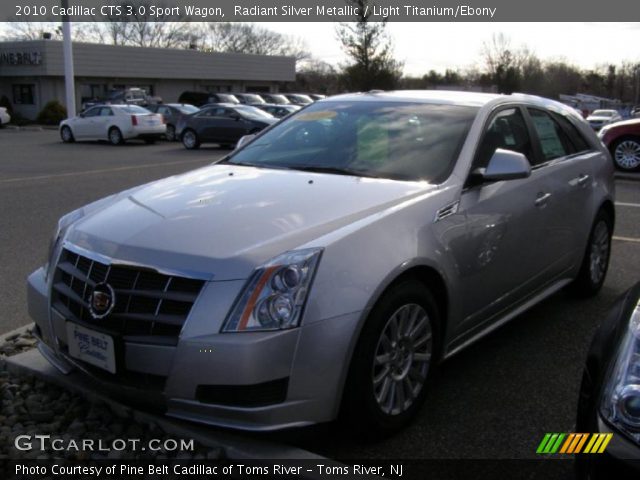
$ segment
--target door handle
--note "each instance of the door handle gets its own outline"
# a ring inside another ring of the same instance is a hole
[[[577,180],[577,184],[580,186],[584,186],[586,184],[590,177],[588,174],[583,174],[579,176]]]
[[[542,192],[538,194],[538,196],[535,201],[535,205],[538,207],[541,207],[545,205],[550,197],[552,196],[551,193],[542,193]]]

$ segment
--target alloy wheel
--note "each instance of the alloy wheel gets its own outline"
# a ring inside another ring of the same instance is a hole
[[[624,140],[617,145],[614,152],[614,158],[617,165],[626,170],[632,170],[638,168],[640,165],[640,143],[633,140]]]
[[[165,135],[167,140],[170,141],[174,141],[176,137],[175,132],[175,127],[171,126],[173,125],[169,125],[166,127],[166,131]]]
[[[387,322],[379,338],[373,361],[372,372],[373,389],[376,401],[380,409],[388,415],[398,415],[408,410],[413,404],[425,384],[433,351],[433,334],[430,319],[425,309],[417,304],[406,304],[394,312]]]
[[[609,228],[604,220],[600,220],[597,224],[593,232],[590,247],[589,269],[591,280],[594,284],[598,284],[601,282],[606,271],[610,248]]]
[[[109,134],[109,138],[110,142],[114,145],[119,145],[122,141],[122,136],[119,130],[115,128],[114,128],[110,130]]]
[[[190,149],[195,147],[196,143],[196,138],[195,133],[191,131],[188,131],[184,133],[183,138],[183,142],[186,147]]]

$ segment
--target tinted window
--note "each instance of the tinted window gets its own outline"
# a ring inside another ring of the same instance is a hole
[[[100,116],[112,116],[113,114],[113,112],[111,108],[107,107],[102,107],[100,110]]]
[[[150,113],[150,111],[142,107],[137,106],[133,105],[128,105],[130,106],[125,106],[120,108],[125,112],[129,114],[146,114]]]
[[[518,108],[508,108],[495,114],[485,132],[478,148],[473,168],[486,168],[492,156],[498,148],[514,151],[524,154],[531,163],[534,159],[532,153],[531,143],[527,127],[521,112]]]
[[[98,116],[100,113],[101,108],[99,107],[95,107],[89,109],[84,112],[83,111],[83,116],[86,117],[91,117]]]
[[[425,180],[437,183],[447,178],[455,163],[459,151],[477,111],[475,107],[398,102],[332,102],[312,105],[303,112],[287,117],[245,148],[232,155],[228,162],[272,167],[338,169],[362,176],[374,176],[404,180]]]
[[[588,143],[583,136],[576,127],[576,126],[572,124],[570,120],[560,115],[553,115],[553,116],[563,129],[565,133],[569,138],[576,152],[581,152],[590,150],[591,148]]]
[[[546,161],[565,156],[576,152],[576,150],[566,134],[560,126],[558,122],[553,119],[550,114],[541,110],[533,109],[529,109],[530,116],[539,141],[543,158]]]

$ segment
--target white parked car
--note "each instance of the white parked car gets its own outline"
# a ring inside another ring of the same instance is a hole
[[[586,118],[587,122],[591,125],[593,129],[597,131],[605,125],[611,124],[622,120],[622,116],[615,110],[595,110]]]
[[[114,145],[119,145],[130,139],[141,139],[148,143],[152,143],[163,136],[166,132],[166,126],[162,115],[153,113],[146,109],[135,105],[103,105],[90,108],[75,117],[64,120],[60,125],[60,134],[63,141],[69,143],[78,140],[107,140]]]
[[[9,123],[11,119],[11,118],[5,107],[0,107],[0,125],[4,125]]]

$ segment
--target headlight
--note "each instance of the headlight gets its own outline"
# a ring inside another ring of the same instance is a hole
[[[255,271],[252,275],[236,301],[223,327],[222,332],[254,331],[275,330],[292,328],[298,326],[322,251],[319,247],[288,252],[275,258]]]
[[[46,262],[44,266],[45,276],[45,281],[47,280],[50,273],[50,269],[52,264],[52,258],[61,240],[64,236],[69,226],[79,219],[84,216],[84,209],[80,208],[62,216],[59,220],[55,230],[50,240],[47,253]]]
[[[608,421],[637,442],[640,443],[640,301],[632,314],[627,331],[621,344],[616,362],[609,379],[609,383],[605,388],[601,402],[601,413]]]

